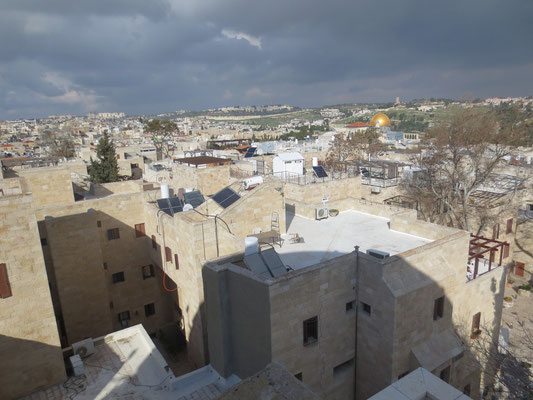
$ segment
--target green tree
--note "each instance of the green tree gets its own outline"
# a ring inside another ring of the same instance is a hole
[[[115,182],[120,179],[118,172],[118,165],[114,146],[108,135],[107,131],[104,131],[103,137],[99,141],[96,150],[97,156],[97,160],[91,159],[91,164],[89,168],[90,180],[94,183],[102,183]]]
[[[150,135],[153,143],[156,149],[158,156],[158,160],[162,157],[167,158],[169,157],[171,148],[169,142],[172,138],[174,134],[178,129],[176,123],[170,120],[163,120],[153,119],[144,125],[144,131]]]

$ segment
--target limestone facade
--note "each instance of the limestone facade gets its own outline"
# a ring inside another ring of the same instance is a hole
[[[15,195],[0,198],[0,264],[5,264],[12,296],[0,298],[0,350],[3,360],[0,366],[0,399],[14,399],[26,394],[58,383],[66,378],[62,352],[52,302],[35,216],[32,211],[32,195]]]
[[[470,237],[466,232],[416,220],[416,211],[392,207],[361,200],[344,200],[338,205],[368,213],[388,217],[391,229],[433,240],[427,244],[382,260],[363,254],[348,254],[273,278],[258,276],[242,266],[242,253],[209,262],[204,269],[204,282],[211,363],[224,376],[234,373],[244,377],[272,361],[280,362],[292,373],[300,377],[316,394],[329,399],[352,399],[355,383],[356,399],[365,399],[419,367],[427,368],[436,375],[448,376],[448,382],[463,392],[468,384],[473,398],[479,398],[480,371],[473,362],[468,340],[474,315],[480,312],[483,325],[498,333],[502,305],[505,268],[500,267],[467,283],[465,276]],[[304,321],[317,317],[318,339],[307,343],[304,338]],[[435,315],[435,302],[442,297],[442,311]]]

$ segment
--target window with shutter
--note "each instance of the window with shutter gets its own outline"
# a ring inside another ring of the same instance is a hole
[[[0,298],[7,298],[12,296],[12,293],[9,281],[7,268],[6,264],[0,264]]]
[[[166,262],[168,262],[172,263],[172,252],[170,248],[169,247],[165,247],[165,250]]]
[[[176,254],[174,254],[175,264],[177,271],[179,268],[179,262],[178,255]]]
[[[473,333],[479,331],[480,324],[481,312],[477,312],[473,317],[472,324],[472,331]]]
[[[513,231],[513,218],[507,220],[506,234],[512,233]]]
[[[145,224],[143,223],[139,224],[136,224],[135,226],[136,238],[143,237],[145,236]]]

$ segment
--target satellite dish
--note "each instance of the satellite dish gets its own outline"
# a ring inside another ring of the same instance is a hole
[[[183,207],[183,211],[188,211],[193,210],[194,207],[190,204],[185,204]]]

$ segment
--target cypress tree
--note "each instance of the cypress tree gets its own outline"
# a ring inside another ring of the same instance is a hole
[[[99,141],[96,150],[97,156],[97,160],[91,159],[91,164],[89,168],[90,180],[94,183],[102,183],[115,182],[120,179],[118,172],[118,165],[114,146],[109,137],[107,131],[104,131],[104,135]]]

